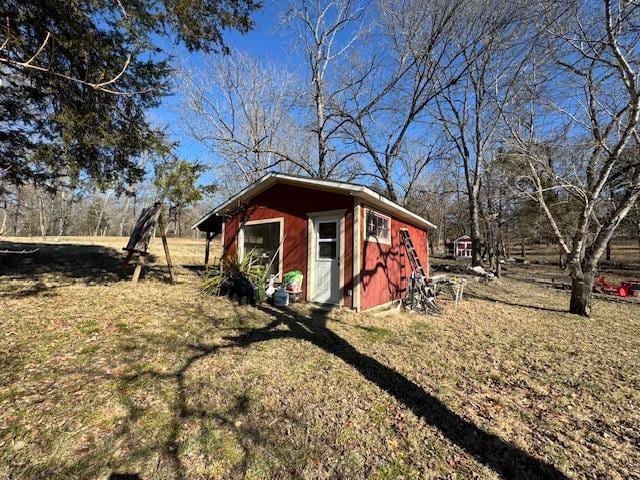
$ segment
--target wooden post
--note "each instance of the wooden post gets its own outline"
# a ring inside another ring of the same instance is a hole
[[[140,254],[139,254],[137,259],[137,263],[132,277],[132,282],[135,286],[137,284],[145,261],[145,256]]]
[[[167,241],[163,218],[161,213],[158,218],[158,225],[160,229],[161,236],[163,244],[164,251],[168,267],[169,267],[170,280],[173,285],[175,282],[174,273]]]
[[[205,272],[209,271],[208,270],[209,259],[210,251],[210,242],[212,238],[212,236],[209,231],[205,233],[206,237],[205,256],[204,262]]]

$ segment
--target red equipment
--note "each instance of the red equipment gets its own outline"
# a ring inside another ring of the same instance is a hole
[[[623,282],[620,284],[615,284],[606,282],[604,274],[598,277],[598,278],[593,287],[593,291],[599,293],[603,293],[622,297],[626,297],[632,295],[632,290],[638,282]]]

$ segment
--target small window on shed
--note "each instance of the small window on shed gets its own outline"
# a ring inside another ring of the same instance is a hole
[[[391,221],[390,217],[366,208],[365,212],[366,236],[366,241],[376,241],[389,244],[391,243]]]

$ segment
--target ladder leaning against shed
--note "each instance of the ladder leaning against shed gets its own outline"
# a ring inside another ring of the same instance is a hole
[[[422,311],[426,313],[440,313],[441,310],[436,303],[435,291],[427,284],[427,277],[416,251],[410,235],[407,229],[400,229],[401,238],[411,265],[412,271],[407,296],[404,301],[405,307],[414,310]]]

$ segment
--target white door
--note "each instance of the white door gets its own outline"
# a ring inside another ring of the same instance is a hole
[[[340,300],[340,253],[341,249],[340,242],[340,219],[323,217],[314,219],[314,226],[313,233],[315,237],[314,253],[313,258],[313,278],[311,300],[319,303],[338,304]]]

